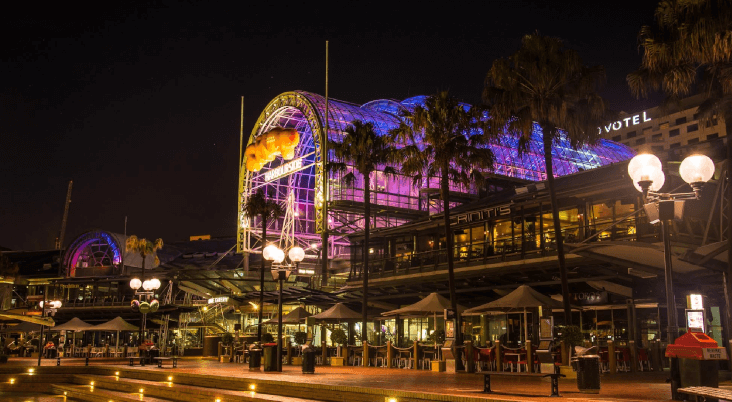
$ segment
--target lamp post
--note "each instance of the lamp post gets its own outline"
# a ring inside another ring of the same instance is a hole
[[[148,299],[154,296],[156,290],[160,288],[161,284],[160,280],[154,278],[142,281],[138,278],[131,279],[129,285],[135,291],[135,295],[141,300],[133,300],[131,306],[133,311],[143,313],[142,324],[140,327],[140,338],[139,342],[140,346],[142,343],[146,325],[146,314],[149,312],[154,312],[158,310],[159,306],[159,302],[154,299],[148,303]],[[145,301],[142,301],[142,296],[145,296]],[[139,291],[141,287],[143,290]]]
[[[697,199],[701,198],[701,187],[713,176],[715,168],[712,160],[704,155],[693,155],[686,158],[680,165],[679,172],[682,179],[690,185],[694,192],[688,193],[662,193],[658,192],[665,182],[665,178],[660,160],[656,156],[649,154],[638,154],[628,164],[628,172],[636,188],[643,194],[644,208],[651,224],[660,223],[664,248],[665,283],[668,323],[667,329],[668,335],[668,344],[673,344],[678,334],[677,314],[673,290],[673,277],[669,228],[672,220],[682,218],[684,201]]]
[[[279,316],[277,350],[277,371],[281,371],[281,339],[282,317],[282,282],[289,273],[281,269],[274,269],[274,263],[280,264],[284,261],[285,257],[284,251],[273,245],[269,245],[263,249],[263,257],[267,260],[271,262],[271,270],[274,280],[279,279],[279,301],[278,305],[279,309]],[[261,321],[259,325],[261,326]]]

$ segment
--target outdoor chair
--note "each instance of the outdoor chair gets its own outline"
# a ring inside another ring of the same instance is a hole
[[[609,372],[609,355],[608,348],[600,348],[599,355],[600,353],[601,372],[605,373]]]
[[[648,354],[648,350],[643,348],[640,348],[637,350],[638,354],[638,360],[640,371],[644,371],[644,366],[646,366],[649,372],[650,370],[651,372],[651,367],[649,358]]]
[[[621,351],[621,357],[619,362],[620,364],[618,370],[623,370],[621,371],[627,372],[631,371],[631,366],[630,368],[631,363],[630,350],[627,348],[622,348]]]

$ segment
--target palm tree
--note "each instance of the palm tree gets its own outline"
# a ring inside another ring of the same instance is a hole
[[[137,253],[142,257],[141,277],[144,281],[145,275],[145,260],[147,256],[155,254],[154,262],[154,266],[158,266],[160,262],[158,257],[155,253],[163,247],[163,240],[160,238],[152,242],[144,238],[138,239],[137,235],[131,235],[126,240],[126,251]]]
[[[673,105],[695,88],[706,97],[697,109],[702,125],[708,125],[714,118],[721,117],[725,120],[727,141],[727,181],[732,183],[732,0],[664,0],[659,2],[655,15],[657,27],[643,26],[639,34],[639,45],[644,50],[640,68],[626,76],[631,92],[637,97],[647,97],[650,92],[662,89],[666,97],[664,106]],[[727,224],[728,260],[732,262],[732,224]],[[732,332],[732,307],[727,299],[726,311],[727,333]],[[732,265],[724,276],[726,292],[732,292]],[[732,201],[732,185],[728,185],[726,197]],[[728,202],[727,217],[732,216],[732,202]]]
[[[355,120],[344,131],[345,135],[338,141],[328,140],[328,148],[334,153],[334,160],[328,164],[328,170],[340,173],[346,173],[341,180],[346,185],[352,185],[355,181],[354,169],[363,177],[364,205],[364,240],[362,252],[363,256],[362,275],[363,288],[362,307],[362,340],[367,342],[367,317],[369,258],[369,249],[371,214],[371,174],[381,167],[384,174],[393,176],[396,172],[394,168],[385,165],[396,161],[395,149],[389,137],[378,135],[374,130],[373,123]]]
[[[520,134],[519,152],[525,151],[534,129],[535,122],[541,128],[544,152],[545,170],[550,196],[558,256],[566,325],[572,325],[566,265],[555,188],[551,152],[553,142],[564,136],[569,139],[573,147],[593,141],[598,134],[597,128],[605,115],[605,104],[597,92],[598,86],[604,79],[604,70],[601,66],[585,67],[580,58],[574,51],[564,48],[561,40],[535,33],[524,36],[521,48],[509,58],[496,60],[487,74],[483,96],[483,100],[490,110],[491,123],[488,131],[497,134],[504,131]]]
[[[284,210],[282,206],[275,201],[269,200],[266,198],[263,191],[260,189],[249,197],[243,207],[243,213],[251,219],[257,216],[261,217],[262,229],[262,251],[266,245],[267,237],[267,223],[269,219],[276,219],[284,214]],[[265,260],[262,255],[261,261],[260,284],[260,293],[258,313],[257,341],[261,343],[261,332],[263,317],[263,294],[264,290]]]
[[[450,218],[450,184],[468,187],[471,183],[483,181],[483,171],[492,169],[494,160],[493,152],[486,146],[486,138],[481,130],[484,125],[484,113],[480,107],[469,108],[450,95],[447,90],[426,98],[424,105],[417,106],[413,112],[402,112],[404,121],[391,132],[396,141],[403,143],[404,147],[400,149],[402,163],[401,174],[413,177],[414,186],[421,185],[423,179],[439,177],[444,220],[448,268],[448,282],[450,293],[451,308],[457,313],[457,299],[455,291],[454,266],[454,244]],[[458,329],[456,343],[461,344],[461,335]]]

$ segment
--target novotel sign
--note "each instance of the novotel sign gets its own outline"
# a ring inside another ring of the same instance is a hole
[[[632,116],[607,124],[602,127],[598,127],[599,134],[603,134],[603,128],[605,133],[610,133],[611,131],[615,131],[632,126],[647,122],[653,120],[647,116],[647,114],[644,110],[642,113]]]
[[[302,164],[303,162],[302,157],[291,161],[287,163],[274,168],[264,173],[264,178],[266,182],[272,181],[287,175],[296,171],[302,168]]]

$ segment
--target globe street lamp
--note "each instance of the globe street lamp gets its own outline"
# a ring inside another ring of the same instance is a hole
[[[159,302],[154,299],[148,303],[149,298],[154,296],[156,290],[160,288],[161,284],[160,280],[154,278],[142,281],[138,278],[134,278],[130,280],[129,286],[135,291],[135,295],[139,297],[140,300],[133,300],[131,303],[131,307],[134,312],[139,312],[143,314],[142,324],[140,330],[140,345],[142,343],[146,325],[146,314],[149,312],[154,312],[158,310],[159,306]],[[142,296],[145,296],[145,301],[142,301]],[[144,291],[139,291],[141,287]]]
[[[278,337],[277,344],[277,371],[281,371],[281,349],[282,345],[281,342],[282,320],[282,281],[289,275],[289,271],[286,272],[281,269],[274,269],[274,263],[280,264],[284,261],[285,257],[284,251],[273,245],[269,245],[263,249],[263,257],[267,260],[271,262],[271,270],[273,277],[275,280],[279,278],[279,304],[278,302],[279,312]],[[263,292],[263,284],[260,292]],[[261,318],[260,320],[260,328],[261,326]]]
[[[672,219],[681,219],[683,215],[684,200],[692,200],[701,198],[701,187],[713,176],[715,168],[713,161],[705,155],[693,155],[686,158],[681,164],[679,171],[681,178],[690,185],[694,192],[688,193],[663,193],[659,192],[665,181],[661,162],[656,156],[649,154],[639,154],[632,158],[628,166],[628,172],[636,188],[643,194],[645,211],[651,224],[660,223],[661,227],[664,249],[665,282],[668,322],[668,344],[673,344],[678,334],[678,325],[673,290],[673,277],[670,238],[670,225]]]

